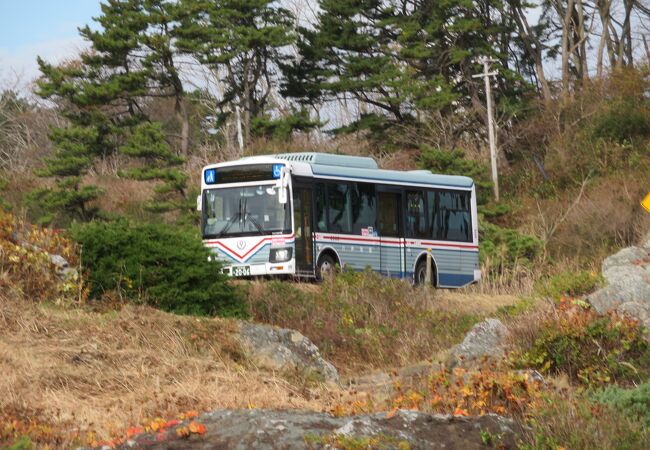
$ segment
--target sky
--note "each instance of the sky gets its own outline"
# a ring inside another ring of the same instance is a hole
[[[26,90],[33,79],[39,75],[36,59],[39,55],[46,60],[55,63],[73,57],[86,47],[76,28],[92,23],[92,18],[100,14],[100,0],[0,0],[0,89],[10,87]]]

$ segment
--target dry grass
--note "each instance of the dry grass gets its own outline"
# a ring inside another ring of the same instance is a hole
[[[254,320],[300,331],[307,336],[318,346],[325,358],[331,361],[343,375],[354,376],[369,372],[413,365],[428,360],[462,340],[463,336],[475,323],[496,312],[500,307],[515,305],[516,297],[509,295],[492,296],[466,292],[413,288],[408,282],[385,278],[373,273],[357,273],[345,272],[333,279],[329,279],[320,285],[274,281],[249,283],[247,291],[250,313]]]
[[[19,410],[28,416],[42,414],[61,424],[76,424],[82,429],[92,429],[104,437],[131,424],[140,423],[145,418],[174,416],[188,410],[209,410],[219,408],[296,408],[322,410],[330,392],[317,387],[311,393],[294,387],[283,378],[248,366],[231,334],[234,329],[234,321],[175,316],[146,307],[126,306],[120,310],[104,313],[34,304],[0,294],[0,395],[0,418]]]

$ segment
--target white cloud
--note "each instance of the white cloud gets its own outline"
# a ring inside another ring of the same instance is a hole
[[[30,90],[33,83],[39,74],[36,58],[39,56],[49,62],[56,64],[75,57],[82,51],[88,48],[88,44],[79,37],[71,37],[51,40],[10,50],[0,47],[0,88],[14,88],[26,92]]]

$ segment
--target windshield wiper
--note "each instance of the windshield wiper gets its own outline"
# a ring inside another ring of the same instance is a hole
[[[250,219],[251,223],[253,224],[260,234],[265,234],[264,229],[254,217],[250,215],[249,214],[247,210],[247,199],[244,199],[243,208],[243,227],[245,227],[246,219]]]
[[[241,213],[242,209],[242,201],[240,198],[239,205],[239,212],[233,215],[233,216],[224,226],[217,234],[217,237],[220,237],[224,235],[236,221],[242,217]]]

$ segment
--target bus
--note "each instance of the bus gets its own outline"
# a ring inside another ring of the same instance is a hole
[[[290,153],[264,156],[245,157],[236,161],[207,165],[202,170],[201,194],[197,199],[197,208],[201,213],[201,228],[204,245],[211,249],[213,257],[223,262],[223,270],[232,277],[287,276],[320,278],[337,267],[362,271],[368,268],[387,276],[408,279],[417,284],[424,283],[427,271],[427,253],[431,254],[431,281],[435,287],[458,288],[480,281],[476,193],[474,181],[469,177],[434,174],[424,170],[402,171],[380,169],[373,158],[319,153]]]

